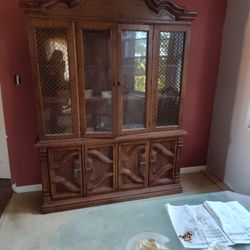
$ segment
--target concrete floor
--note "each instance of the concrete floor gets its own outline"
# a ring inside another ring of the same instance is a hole
[[[91,218],[91,213],[97,209],[111,209],[114,207],[118,207],[126,209],[126,206],[128,206],[129,202],[115,204],[105,206],[101,206],[97,208],[87,208],[44,215],[40,214],[41,198],[41,192],[31,192],[33,193],[14,194],[1,219],[0,220],[0,241],[1,243],[0,250],[17,250],[21,249],[30,250],[45,250],[56,249],[53,245],[55,242],[55,238],[59,231],[73,222],[77,225],[77,220],[78,216],[83,213],[90,213]],[[181,175],[181,181],[183,188],[183,193],[171,196],[172,197],[192,194],[214,192],[220,191],[222,189],[201,173],[193,173],[191,174],[187,174]],[[89,226],[94,228],[90,220],[87,224],[81,225],[81,228],[74,228],[78,230],[83,230],[83,227],[88,228]],[[106,219],[104,216],[103,218],[99,218],[101,225],[104,225]],[[83,250],[97,250],[95,249],[90,249],[82,247]],[[64,236],[67,238],[71,234]],[[63,249],[68,250],[68,248],[60,248]],[[146,202],[142,200],[142,204]],[[15,239],[13,242],[13,235]]]

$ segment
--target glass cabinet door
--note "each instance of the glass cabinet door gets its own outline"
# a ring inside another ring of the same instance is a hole
[[[96,133],[100,134],[111,133],[113,132],[113,104],[114,96],[113,89],[114,87],[112,83],[114,82],[113,75],[115,65],[112,58],[113,52],[113,42],[112,42],[114,35],[112,28],[106,25],[99,24],[93,25],[90,24],[82,26],[80,30],[81,38],[82,55],[83,67],[82,78],[83,76],[83,91],[82,91],[84,102],[82,109],[85,111],[84,119],[85,127],[85,134],[91,134]]]
[[[73,24],[70,22],[52,22],[54,23],[43,21],[32,21],[32,28],[34,33],[33,42],[37,59],[32,63],[38,67],[35,74],[36,80],[39,84],[38,91],[39,109],[41,109],[41,115],[38,116],[39,120],[40,139],[46,139],[69,138],[76,137],[78,133],[78,123],[75,84],[76,73],[73,37],[74,37]]]
[[[182,93],[183,71],[185,39],[186,33],[185,31],[167,31],[160,29],[156,29],[155,36],[155,53],[158,53],[155,55],[156,61],[154,66],[155,80],[155,92],[154,99],[155,97],[154,111],[153,113],[155,117],[154,122],[154,126],[157,128],[171,127],[172,126],[176,127],[180,125],[181,99]]]
[[[149,74],[150,70],[150,62],[149,58],[151,57],[151,29],[149,26],[137,25],[123,25],[119,27],[119,39],[120,67],[119,72],[120,72],[118,84],[119,88],[119,93],[120,101],[119,99],[120,108],[119,110],[120,130],[124,131],[141,130],[145,130],[148,126],[147,108],[149,107],[148,89],[150,78]]]

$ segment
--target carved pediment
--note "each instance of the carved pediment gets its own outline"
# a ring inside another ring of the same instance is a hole
[[[195,12],[190,12],[188,11],[184,8],[179,6],[171,1],[167,0],[144,0],[144,1],[150,10],[154,13],[158,15],[165,11],[168,13],[166,14],[173,16],[173,19],[177,21],[190,21],[194,20],[197,15],[197,13]]]
[[[142,19],[142,18],[163,19],[167,21],[186,21],[190,22],[194,20],[197,14],[197,13],[188,11],[183,7],[177,5],[171,0],[102,0],[19,0],[21,8],[28,14],[39,14],[66,15],[79,17],[84,16],[92,16],[94,17],[102,15],[107,18],[117,18],[117,19],[121,16],[124,18],[137,18]],[[62,7],[58,13],[56,7],[61,6],[67,7],[62,9]],[[80,8],[72,9],[77,6]],[[151,12],[149,15],[149,11]],[[68,10],[73,9],[70,11]]]
[[[63,4],[69,8],[72,8],[78,5],[81,1],[82,0],[20,0],[20,7],[27,10],[47,10],[53,7],[58,4]]]

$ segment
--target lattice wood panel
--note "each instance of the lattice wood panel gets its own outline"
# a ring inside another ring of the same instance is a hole
[[[174,140],[172,141],[164,141],[166,142],[158,141],[154,141],[151,143],[150,154],[150,174],[149,178],[150,186],[154,186],[171,184],[174,183],[174,168],[176,157],[175,150],[176,152],[176,141]]]
[[[87,148],[86,151],[85,163],[86,183],[86,194],[89,195],[107,193],[114,191],[114,167],[113,150],[113,146],[106,146],[108,147],[92,148]]]
[[[81,152],[81,148],[69,148],[67,149],[59,149],[49,150],[49,168],[51,187],[51,192],[52,198],[57,199],[61,199],[80,196],[83,194],[82,181],[82,175]]]
[[[148,168],[147,151],[147,147],[148,149],[147,143],[123,143],[119,145],[119,190],[126,190],[138,188],[142,188],[147,186]]]

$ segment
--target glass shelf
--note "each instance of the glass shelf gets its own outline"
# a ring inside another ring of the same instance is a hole
[[[111,50],[110,46],[111,32],[110,30],[82,30],[83,37],[84,59],[84,71],[85,89],[87,93],[85,97],[86,123],[86,132],[103,132],[112,131],[113,103],[112,97],[111,82]]]

